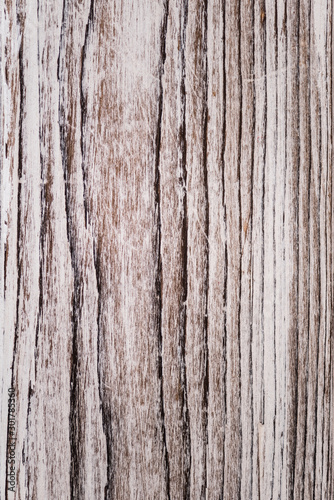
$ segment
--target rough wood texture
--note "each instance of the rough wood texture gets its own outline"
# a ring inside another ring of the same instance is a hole
[[[334,500],[333,272],[332,2],[323,0],[1,0],[1,10],[1,188],[0,279],[1,295],[1,360],[0,499],[211,500]],[[12,386],[16,395],[16,492],[8,491],[6,460],[8,429],[7,390]]]

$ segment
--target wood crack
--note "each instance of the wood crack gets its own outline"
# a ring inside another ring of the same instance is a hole
[[[85,163],[85,136],[87,116],[87,98],[84,94],[83,81],[85,74],[85,68],[89,38],[90,33],[93,28],[94,18],[94,0],[90,0],[90,5],[88,18],[86,26],[85,33],[84,43],[82,48],[81,61],[80,88],[81,123],[81,127],[80,144],[82,159],[83,194],[84,207],[85,217],[85,226],[87,230],[88,221],[89,217],[88,202],[87,197],[87,167]]]
[[[160,37],[160,52],[159,75],[159,82],[158,119],[156,135],[155,154],[155,181],[154,185],[155,201],[155,210],[157,219],[156,226],[157,224],[155,247],[156,270],[155,285],[156,304],[155,305],[157,311],[156,313],[158,349],[158,372],[160,387],[160,409],[161,429],[165,475],[166,491],[167,499],[170,500],[170,470],[168,449],[166,439],[165,411],[164,406],[164,394],[163,363],[162,352],[163,348],[162,343],[162,310],[163,306],[162,297],[162,278],[163,274],[161,250],[161,205],[160,194],[161,190],[160,185],[160,156],[161,134],[163,107],[163,84],[162,80],[163,76],[166,57],[166,40],[168,24],[169,6],[169,0],[164,0],[164,13]]]
[[[182,245],[181,249],[182,269],[182,290],[181,294],[180,315],[179,349],[180,363],[180,376],[183,428],[182,432],[183,438],[185,469],[185,474],[183,488],[183,500],[190,500],[191,474],[191,442],[187,384],[187,371],[185,353],[186,340],[187,318],[188,278],[188,222],[187,199],[187,153],[186,130],[186,92],[185,88],[186,66],[185,54],[186,42],[186,31],[188,19],[188,0],[184,0],[183,5],[183,10],[181,16],[181,82],[180,86],[181,102],[181,124],[179,134],[179,145],[181,156],[181,186],[183,187],[182,226]]]

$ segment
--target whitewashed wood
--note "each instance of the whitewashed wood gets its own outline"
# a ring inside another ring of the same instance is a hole
[[[333,270],[332,3],[327,0],[157,0],[110,0],[1,0],[1,154],[0,203],[1,313],[0,499],[229,499],[332,500],[334,492],[333,463]],[[17,482],[15,495],[6,490],[7,392],[11,384],[16,390],[16,451]]]

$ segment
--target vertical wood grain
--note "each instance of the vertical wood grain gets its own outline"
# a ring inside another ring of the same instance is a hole
[[[333,461],[333,262],[332,3],[327,0],[156,0],[110,0],[3,0],[1,4],[1,119],[0,202],[1,314],[0,499],[104,499],[331,500],[334,492]],[[7,460],[8,424],[7,391],[12,385],[16,398],[16,491],[8,491]]]

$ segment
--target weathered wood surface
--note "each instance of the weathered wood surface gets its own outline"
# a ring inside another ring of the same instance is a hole
[[[1,246],[1,382],[0,499],[151,499],[330,500],[334,499],[333,309],[332,4],[329,0],[136,0],[1,0]],[[6,490],[7,390],[13,385],[16,393],[16,494]]]

